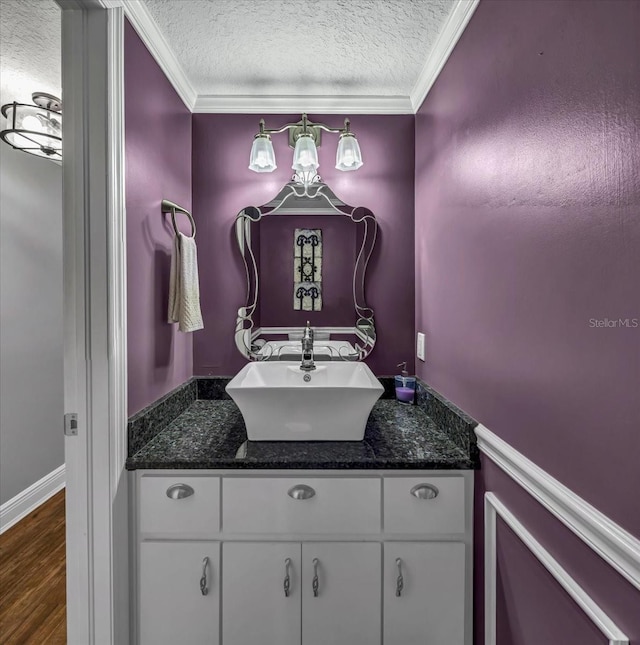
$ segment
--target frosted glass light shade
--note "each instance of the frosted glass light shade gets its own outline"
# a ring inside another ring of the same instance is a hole
[[[317,151],[312,135],[308,134],[301,134],[297,140],[295,145],[292,168],[300,173],[311,172],[315,172],[319,166]]]
[[[7,143],[15,148],[31,154],[59,161],[62,159],[62,113],[33,105],[14,103],[2,106],[2,113],[6,118],[5,129],[0,134],[1,138]]]
[[[358,142],[354,135],[349,132],[341,135],[338,144],[336,156],[336,169],[343,171],[351,171],[356,170],[363,165],[362,156]]]
[[[269,135],[259,135],[254,138],[251,151],[249,169],[255,172],[263,173],[264,172],[272,172],[277,168],[276,164],[275,155],[272,142]]]

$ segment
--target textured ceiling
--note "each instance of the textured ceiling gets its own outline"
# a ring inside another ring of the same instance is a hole
[[[61,12],[54,0],[0,0],[0,102],[4,104],[15,100],[30,103],[32,92],[43,91],[61,97]]]
[[[143,0],[197,93],[201,95],[317,95],[342,96],[409,96],[438,34],[455,3],[451,0]]]

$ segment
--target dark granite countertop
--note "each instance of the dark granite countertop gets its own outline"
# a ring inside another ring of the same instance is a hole
[[[367,423],[364,440],[360,442],[248,442],[242,416],[235,403],[227,398],[218,398],[221,388],[215,386],[214,398],[207,398],[201,394],[211,388],[211,382],[197,385],[195,400],[183,402],[181,412],[149,438],[149,431],[142,446],[131,439],[127,469],[409,469],[471,469],[479,467],[476,445],[467,434],[473,435],[473,421],[448,407],[442,415],[442,404],[431,397],[432,391],[423,389],[418,400],[423,405],[406,405],[385,397],[376,403]],[[130,422],[130,434],[148,423],[149,416],[137,415]],[[167,402],[162,400],[160,404],[167,408]]]

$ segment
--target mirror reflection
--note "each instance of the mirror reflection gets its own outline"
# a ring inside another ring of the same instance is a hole
[[[236,345],[244,356],[253,360],[301,360],[302,338],[307,322],[313,330],[313,351],[315,360],[362,360],[373,350],[376,337],[373,311],[365,302],[365,282],[367,266],[376,241],[377,225],[374,214],[366,208],[349,206],[336,197],[327,185],[318,181],[309,186],[294,182],[288,183],[271,202],[259,207],[245,207],[236,217],[236,236],[246,269],[247,285],[246,306],[239,308],[235,335]]]

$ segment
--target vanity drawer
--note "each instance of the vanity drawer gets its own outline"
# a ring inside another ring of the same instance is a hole
[[[301,534],[379,533],[381,528],[381,480],[377,478],[320,478],[290,477],[266,478],[224,477],[222,487],[222,527],[226,533]]]
[[[388,477],[384,479],[384,533],[465,533],[465,480],[463,476],[439,477],[408,478],[402,477]]]
[[[141,533],[162,534],[186,534],[207,535],[219,532],[219,501],[220,481],[219,477],[203,476],[164,476],[142,475],[139,481],[139,529]]]

